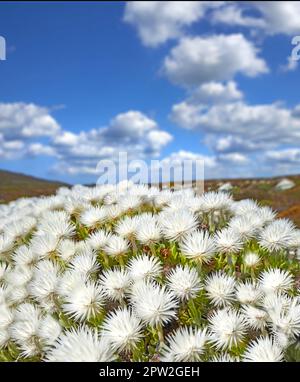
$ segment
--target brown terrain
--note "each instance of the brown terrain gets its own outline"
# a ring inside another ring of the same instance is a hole
[[[5,171],[0,170],[0,203],[5,203],[10,201],[15,200],[21,197],[45,196],[50,195],[55,193],[58,188],[63,186],[67,186],[66,184],[58,182],[54,182],[33,177],[22,174]]]
[[[300,175],[295,176],[290,176],[269,178],[249,179],[236,179],[230,180],[226,179],[212,180],[205,181],[205,191],[218,189],[220,185],[229,182],[233,185],[232,193],[235,200],[250,198],[256,199],[263,205],[269,206],[278,211],[280,217],[291,218],[300,228]],[[21,197],[28,197],[54,194],[56,190],[60,187],[69,185],[63,183],[44,180],[33,177],[6,171],[0,171],[0,203],[5,203]],[[278,182],[284,178],[288,178],[295,183],[294,187],[288,190],[280,191],[275,188]]]

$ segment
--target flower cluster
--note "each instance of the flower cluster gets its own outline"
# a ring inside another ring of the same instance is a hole
[[[53,197],[25,198],[0,206],[0,361],[26,360],[33,361],[142,361],[271,362],[299,360],[300,344],[300,304],[299,291],[300,265],[300,231],[288,220],[276,218],[276,212],[251,200],[234,201],[227,193],[213,192],[197,195],[193,189],[171,191],[123,182],[116,186],[108,185],[92,187],[77,186],[59,189]]]

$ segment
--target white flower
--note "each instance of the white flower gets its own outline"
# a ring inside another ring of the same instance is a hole
[[[295,228],[293,224],[289,220],[283,219],[279,219],[274,221],[262,230],[260,234],[259,244],[264,248],[270,251],[279,251],[288,247],[289,243],[292,239],[294,230]]]
[[[1,305],[0,306],[0,328],[6,328],[13,322],[14,318],[13,312],[10,308],[3,304]]]
[[[250,305],[246,305],[248,306],[243,306],[242,311],[245,316],[246,321],[249,326],[253,329],[256,329],[261,330],[265,328],[267,324],[268,316],[267,312],[261,309],[259,309]]]
[[[103,249],[108,241],[109,241],[111,234],[108,232],[104,230],[98,230],[90,235],[88,239],[88,243],[90,244],[91,248],[98,251]]]
[[[282,309],[278,309],[270,313],[271,318],[272,322],[273,331],[285,334],[289,338],[294,339],[300,335],[300,305],[298,299],[293,299],[288,307]]]
[[[11,269],[10,265],[4,262],[0,262],[0,281],[1,281],[5,280],[7,273],[9,273]]]
[[[69,239],[63,239],[58,246],[57,250],[58,254],[61,258],[62,259],[67,262],[75,255],[75,249],[76,247],[75,242]]]
[[[20,267],[22,266],[19,266],[15,267],[5,274],[5,279],[6,283],[10,285],[10,286],[19,287],[25,286],[32,278],[33,276],[33,270],[30,268],[26,266]]]
[[[8,328],[1,328],[0,326],[0,349],[4,348],[9,343],[10,339],[10,334]]]
[[[58,280],[58,276],[59,270],[57,265],[47,260],[39,262],[35,268],[33,279],[31,281],[28,286],[28,290],[29,294],[37,300],[41,304],[45,304],[44,306],[50,310],[55,308],[55,304],[53,299],[55,292]]]
[[[68,270],[62,274],[59,279],[57,283],[56,290],[56,292],[59,296],[64,297],[70,294],[72,290],[78,287],[84,285],[87,280],[87,275],[79,272]]]
[[[92,252],[83,252],[83,253],[73,258],[69,265],[69,268],[75,272],[77,272],[87,277],[94,273],[96,273],[100,268],[100,266],[97,260],[97,256]]]
[[[247,324],[243,315],[231,309],[223,309],[215,312],[213,314],[209,319],[210,327],[212,334],[211,338],[217,347],[221,349],[231,348],[235,346],[238,346],[240,342],[242,342],[246,334]]]
[[[257,285],[252,283],[248,281],[244,282],[246,283],[241,283],[237,285],[236,290],[236,297],[239,302],[243,304],[255,304],[259,302],[261,300],[262,294],[261,290],[259,289]]]
[[[130,350],[134,349],[143,336],[142,329],[142,325],[140,319],[135,316],[129,309],[123,308],[108,314],[103,324],[102,329],[103,336],[107,338],[111,344],[112,348],[117,351]]]
[[[14,237],[10,236],[6,234],[0,234],[0,258],[5,258],[5,256],[8,252],[12,250],[14,246]]]
[[[166,360],[170,362],[187,362],[200,361],[202,355],[205,351],[205,345],[208,338],[207,334],[206,329],[202,330],[197,328],[189,327],[181,327],[174,333],[168,336],[167,339],[168,345],[164,345],[162,352],[162,361]]]
[[[293,278],[291,274],[284,270],[275,268],[276,269],[270,269],[265,271],[261,273],[259,277],[259,281],[261,286],[261,289],[265,292],[263,293],[283,292],[287,291],[291,289],[293,285]]]
[[[163,212],[159,216],[159,222],[161,226],[163,235],[168,239],[173,240],[178,240],[188,233],[195,230],[197,226],[197,221],[195,216],[189,211],[185,209],[180,209],[182,210],[168,211]]]
[[[286,311],[293,301],[291,297],[290,297],[285,294],[274,292],[268,292],[264,297],[262,303],[263,308],[268,312],[271,317],[274,314],[278,314],[278,312],[285,311]]]
[[[131,194],[126,194],[128,195],[122,196],[119,200],[119,204],[122,210],[125,211],[137,209],[142,203],[142,200],[140,196]]]
[[[104,294],[107,298],[112,300],[121,302],[125,297],[126,292],[129,288],[131,284],[131,279],[129,274],[127,270],[115,268],[104,271],[100,278],[100,284],[102,285]]]
[[[253,252],[249,252],[245,254],[243,260],[244,265],[251,268],[254,267],[256,267],[260,262],[260,257],[257,253]]]
[[[48,211],[44,213],[42,218],[39,222],[37,234],[41,234],[43,235],[50,232],[55,237],[59,239],[65,237],[69,237],[73,235],[75,231],[75,226],[71,223],[69,214],[64,211]]]
[[[110,256],[116,257],[119,256],[124,255],[129,249],[129,242],[125,239],[121,237],[116,235],[112,235],[106,245],[104,249],[105,252]]]
[[[163,269],[161,264],[158,258],[154,257],[150,257],[146,255],[140,255],[130,259],[127,266],[129,271],[130,276],[133,281],[146,280],[152,280],[161,275]]]
[[[226,193],[222,192],[217,192],[211,191],[213,192],[208,192],[203,195],[202,198],[202,205],[201,209],[203,212],[224,211],[229,210],[231,207],[233,201],[232,200],[231,196]]]
[[[90,208],[82,213],[80,219],[81,223],[87,227],[91,228],[95,228],[100,226],[106,221],[108,217],[106,208],[101,207],[90,207]]]
[[[16,304],[22,303],[29,295],[26,285],[22,286],[17,286],[17,287],[13,285],[9,285],[9,286],[7,289],[7,291],[6,300],[9,306],[12,306]]]
[[[136,236],[139,241],[144,244],[154,243],[158,242],[161,238],[162,234],[161,229],[158,222],[156,217],[149,214],[145,214],[146,216],[141,215],[141,217],[138,221],[137,231]]]
[[[170,273],[168,274],[167,279],[167,284],[169,288],[174,294],[177,297],[181,300],[187,300],[196,297],[201,288],[200,278],[197,271],[193,268],[186,266],[177,265],[176,268],[172,269]]]
[[[37,337],[37,333],[39,324],[39,320],[34,320],[30,321],[26,320],[27,321],[17,321],[12,324],[9,328],[9,332],[12,339],[18,344],[22,351],[22,355],[26,357],[32,356],[38,354],[40,350]]]
[[[62,331],[62,328],[58,321],[55,319],[50,315],[46,315],[45,317],[40,320],[39,325],[37,331],[37,335],[42,341],[45,346],[52,346],[60,335]]]
[[[162,287],[150,282],[140,282],[131,290],[131,300],[136,314],[141,319],[152,326],[155,326],[167,323],[176,317],[176,310],[178,306],[178,302],[173,293],[169,291],[163,285]]]
[[[195,260],[200,263],[208,263],[213,257],[216,251],[216,248],[214,240],[209,234],[209,233],[205,231],[200,231],[198,230],[186,235],[182,240],[180,244],[180,249],[183,255],[189,259]]]
[[[91,282],[86,282],[88,283],[75,287],[65,298],[65,302],[63,305],[63,310],[72,318],[77,321],[81,321],[88,320],[92,317],[94,317],[99,313],[103,306],[104,302],[104,295],[102,289],[98,284]]]
[[[232,229],[228,228],[225,228],[220,231],[218,231],[215,235],[215,240],[216,246],[219,251],[223,253],[236,253],[240,251],[242,249],[243,245],[242,239],[239,233]]]
[[[260,208],[257,202],[253,200],[249,199],[245,199],[240,201],[232,203],[232,209],[235,215],[239,215],[244,216],[248,214],[253,212],[257,212],[259,209]]]
[[[246,362],[279,362],[283,361],[283,354],[281,348],[277,345],[274,342],[271,338],[267,337],[263,337],[251,342],[244,354],[243,361]]]
[[[207,292],[208,297],[210,298],[212,303],[216,306],[223,306],[230,305],[234,299],[235,287],[235,279],[232,277],[220,271],[208,277],[205,284],[205,288]]]
[[[247,214],[249,215],[239,215],[234,217],[230,220],[229,225],[228,227],[239,234],[243,240],[245,240],[250,239],[255,237],[257,229],[262,225],[260,220],[258,219],[256,215],[252,214]]]
[[[46,355],[45,360],[49,362],[109,362],[114,361],[116,357],[114,355],[108,339],[98,336],[98,333],[94,330],[84,326],[83,326],[76,329],[72,328],[68,331],[62,333],[55,344],[54,348],[49,351]]]
[[[20,267],[27,266],[34,266],[40,258],[40,254],[36,253],[29,247],[25,245],[22,245],[16,249],[12,255],[12,259],[15,265]]]
[[[255,211],[258,215],[263,223],[264,224],[266,224],[272,222],[276,217],[276,212],[274,212],[271,208],[267,206],[262,206],[264,207],[260,207],[257,211]]]
[[[126,239],[131,239],[135,237],[139,221],[139,219],[135,216],[133,217],[129,216],[125,216],[123,219],[118,222],[115,228],[115,232],[120,236]]]
[[[38,321],[41,317],[42,313],[39,307],[36,305],[29,303],[23,303],[18,306],[14,312],[14,321]]]
[[[47,232],[41,235],[37,235],[31,240],[31,244],[30,248],[33,253],[35,258],[38,259],[46,258],[56,254],[57,249],[59,241],[59,238]]]
[[[222,354],[213,356],[213,358],[208,362],[237,362],[240,361],[236,358],[232,356],[227,353],[223,352]]]

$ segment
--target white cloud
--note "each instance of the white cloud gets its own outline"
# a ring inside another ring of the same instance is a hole
[[[167,41],[167,40],[180,37],[186,28],[203,17],[208,9],[220,6],[224,2],[220,1],[213,2],[209,1],[149,1],[145,2],[139,1],[131,1],[126,4],[124,16],[124,21],[136,27],[139,37],[144,45],[154,47]]]
[[[238,100],[243,98],[243,94],[238,88],[236,82],[232,81],[228,81],[227,83],[223,83],[214,81],[208,82],[201,85],[197,88],[193,90],[189,99],[189,103],[195,104],[204,103],[204,104],[211,103],[226,103],[233,100]]]
[[[172,136],[168,132],[161,130],[155,121],[139,111],[132,110],[125,113],[121,113],[114,117],[106,127],[80,132],[76,134],[64,131],[54,139],[53,144],[59,158],[59,162],[55,166],[56,170],[73,174],[95,174],[97,164],[100,160],[107,159],[118,160],[118,156],[120,152],[128,152],[128,160],[137,159],[153,158],[159,156],[162,149],[172,140]]]
[[[11,159],[20,158],[26,155],[33,140],[44,137],[48,139],[58,134],[61,130],[60,126],[54,118],[50,114],[48,109],[34,104],[28,104],[19,102],[21,103],[0,103],[0,157],[6,159]]]
[[[202,104],[198,107],[184,102],[173,107],[172,117],[173,121],[184,127],[212,134],[232,135],[236,137],[258,143],[265,142],[266,145],[276,143],[277,145],[282,144],[293,144],[300,141],[300,118],[297,112],[298,108],[292,109],[286,108],[277,103],[256,105],[249,105],[243,102],[240,101],[231,103],[214,105],[205,109]],[[180,114],[187,112],[189,118]]]
[[[292,35],[300,32],[300,1],[247,1],[245,2],[227,2],[220,8],[214,11],[212,15],[212,21],[215,23],[223,23],[232,26],[242,26],[252,28],[258,28],[266,33],[271,35],[276,34],[283,34]],[[253,15],[253,11],[259,14]]]
[[[34,104],[16,103],[0,103],[0,131],[6,139],[13,139],[17,137],[27,138],[45,136],[53,136],[60,130],[60,126],[50,114],[47,108],[38,106]]]
[[[251,41],[247,40],[242,34],[232,34],[230,35],[215,35],[207,37],[185,37],[180,40],[177,46],[173,48],[165,59],[163,65],[163,71],[170,81],[176,84],[189,87],[194,87],[210,81],[220,81],[229,80],[233,78],[235,74],[240,73],[252,77],[268,72],[268,69],[265,61],[257,56],[258,51]]]

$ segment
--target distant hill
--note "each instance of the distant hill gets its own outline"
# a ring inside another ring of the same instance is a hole
[[[11,201],[21,197],[29,197],[46,195],[50,195],[54,193],[60,187],[69,185],[61,182],[50,181],[18,173],[0,170],[0,203],[3,203]]]
[[[280,217],[290,218],[300,227],[300,175],[292,175],[290,176],[284,176],[269,178],[230,179],[205,180],[205,191],[216,190],[224,183],[230,182],[233,187],[231,191],[235,200],[250,198],[258,200],[261,205],[269,206],[278,211]],[[0,203],[4,203],[22,197],[28,197],[54,194],[58,188],[64,186],[68,187],[69,185],[64,183],[45,180],[21,174],[0,170]],[[275,185],[284,178],[288,178],[296,184],[292,189],[281,191],[277,191]]]

